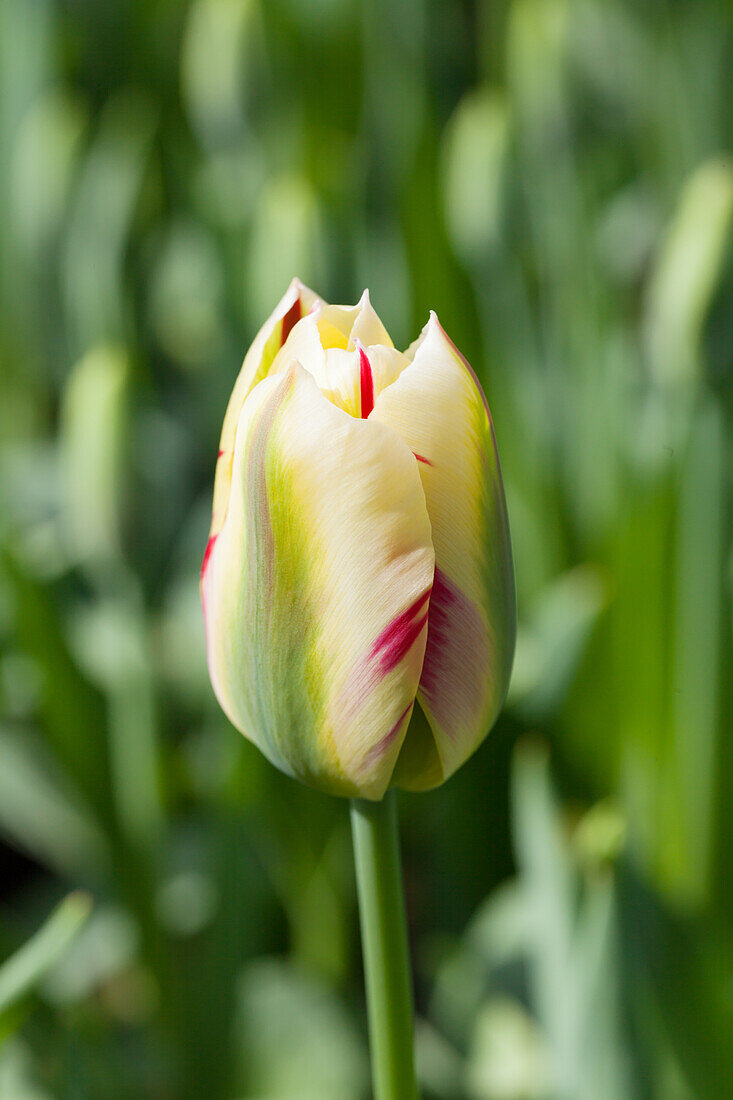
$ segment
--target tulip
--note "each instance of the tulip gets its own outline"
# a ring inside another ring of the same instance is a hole
[[[515,595],[507,515],[495,438],[487,402],[476,377],[432,313],[419,338],[404,352],[397,351],[365,293],[356,307],[329,305],[295,279],[248,351],[226,410],[216,471],[211,532],[202,567],[201,586],[210,677],[219,702],[233,724],[285,772],[321,790],[342,796],[379,800],[390,786],[422,791],[442,783],[476,750],[495,720],[508,687],[515,637]]]

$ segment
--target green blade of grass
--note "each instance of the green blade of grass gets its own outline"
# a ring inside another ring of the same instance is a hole
[[[63,953],[91,911],[92,901],[90,896],[82,892],[75,892],[68,895],[53,912],[42,927],[0,967],[0,1014],[5,1012],[34,987],[47,971]]]

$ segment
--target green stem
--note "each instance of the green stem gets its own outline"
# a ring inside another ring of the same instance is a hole
[[[381,802],[352,800],[351,815],[369,1023],[374,1100],[418,1100],[414,1066],[414,1037],[412,993],[404,898],[402,882],[395,791],[389,791]]]

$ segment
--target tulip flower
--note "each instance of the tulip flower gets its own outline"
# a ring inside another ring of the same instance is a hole
[[[248,351],[226,410],[216,470],[212,525],[201,574],[209,672],[218,701],[235,726],[283,771],[325,792],[379,801],[391,785],[421,791],[442,783],[475,751],[494,722],[505,695],[512,662],[515,627],[514,581],[505,501],[491,416],[478,380],[433,313],[418,339],[404,352],[397,351],[365,293],[356,307],[329,305],[295,279]]]

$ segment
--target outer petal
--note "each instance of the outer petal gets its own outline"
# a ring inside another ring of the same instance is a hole
[[[429,519],[416,462],[396,432],[374,421],[354,419],[326,400],[310,374],[298,364],[261,382],[245,402],[237,428],[231,493],[226,518],[201,577],[210,675],[219,701],[235,725],[283,770],[317,787],[338,794],[380,798],[389,783],[411,713],[423,663],[434,562]]]
[[[432,527],[436,562],[435,579],[430,605],[428,641],[418,697],[435,739],[432,745],[415,720],[396,771],[395,783],[413,789],[423,789],[445,780],[476,749],[495,720],[506,693],[513,658],[516,613],[513,570],[507,515],[498,457],[488,405],[476,377],[432,314],[420,340],[407,352],[414,360],[378,397],[371,417],[393,427],[417,457]]]
[[[312,307],[317,300],[315,293],[298,280],[294,279],[271,315],[261,328],[246,355],[229,400],[222,428],[215,478],[211,531],[211,537],[215,536],[221,528],[225,518],[231,480],[233,451],[237,422],[246,397],[260,380],[266,377],[278,352],[287,339],[293,327]]]

